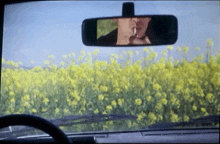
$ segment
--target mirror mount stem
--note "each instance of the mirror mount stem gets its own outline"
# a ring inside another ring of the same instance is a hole
[[[127,17],[131,16],[131,17],[135,15],[134,12],[134,3],[132,2],[125,2],[127,3],[123,3],[122,16],[123,17]]]

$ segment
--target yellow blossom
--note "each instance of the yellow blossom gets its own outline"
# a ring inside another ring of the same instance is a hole
[[[190,98],[189,94],[186,94],[184,98],[185,100],[189,100]]]
[[[109,110],[107,111],[112,110],[112,106],[111,105],[107,105],[109,106],[106,106],[106,110]]]
[[[46,65],[49,65],[51,63],[49,62],[51,61],[48,60],[44,61],[45,66]]]
[[[177,51],[181,51],[181,49],[178,45],[177,50]]]
[[[110,125],[111,124],[113,124],[113,121],[107,121],[106,123]]]
[[[163,120],[163,116],[162,115],[158,115],[158,118],[159,120]]]
[[[195,50],[199,51],[201,49],[199,47],[195,47]]]
[[[101,93],[99,96],[98,94],[98,98],[100,101],[104,99],[104,97]]]
[[[84,107],[81,108],[82,111],[86,111],[86,108]]]
[[[8,109],[5,113],[6,115],[11,114],[11,113]]]
[[[48,58],[54,59],[54,55],[49,55]]]
[[[104,86],[100,86],[100,91],[106,92],[108,89],[108,87]]]
[[[77,106],[78,102],[74,100],[74,102],[73,100],[71,104],[74,106]]]
[[[129,56],[132,56],[132,51],[128,51]]]
[[[93,55],[96,56],[99,52],[99,50],[97,49],[93,51]]]
[[[62,58],[65,59],[67,58],[67,55],[62,55]]]
[[[146,99],[149,103],[151,101],[152,97],[150,96],[146,96]]]
[[[207,112],[205,112],[204,115],[205,116],[209,115],[209,113]]]
[[[180,100],[179,99],[175,101],[177,102],[175,104],[177,107],[178,109],[180,106]]]
[[[156,90],[160,90],[161,88],[162,87],[158,84],[153,84],[153,89]]]
[[[118,55],[113,53],[111,56],[112,56],[112,58],[118,58]],[[112,59],[112,63],[117,62],[113,59]]]
[[[30,107],[30,105],[26,100],[24,103],[23,101],[23,106]]]
[[[161,103],[157,103],[157,105],[155,107],[156,110],[161,110],[163,106]]]
[[[220,79],[219,72],[217,70],[213,75],[211,79],[211,83],[215,85],[217,88],[220,84]]]
[[[15,99],[13,98],[9,100],[11,101],[9,102],[14,103],[15,101]]]
[[[83,50],[80,52],[83,57],[85,55],[85,51]]]
[[[64,66],[64,62],[62,61],[58,64],[60,64],[60,66]]]
[[[94,112],[95,114],[99,113],[99,110],[97,108]]]
[[[166,47],[170,50],[174,49],[173,48],[173,46],[172,47],[171,45]]]
[[[207,42],[209,46],[213,46],[213,42],[212,39],[208,38],[207,41]]]
[[[213,95],[212,93],[208,93],[206,97],[206,98],[210,103],[212,101]]]
[[[179,63],[178,59],[177,61],[176,59],[174,62],[175,65],[178,65]]]
[[[157,97],[161,97],[161,93],[159,92],[158,92],[154,95]]]
[[[50,101],[49,100],[48,98],[44,98],[43,102],[46,104]]]
[[[103,125],[103,130],[109,129],[108,128],[108,126],[107,125]]]
[[[137,121],[141,121],[139,120],[143,119],[143,115],[142,114],[138,114],[138,115]]]
[[[159,63],[163,63],[164,64],[166,60],[162,57],[159,59]]]
[[[36,109],[32,109],[33,114],[34,113],[37,113],[37,110]]]
[[[144,50],[143,48],[144,52],[148,52],[149,51],[148,48],[144,48]]]
[[[185,53],[188,52],[189,49],[186,45],[185,47],[184,45],[183,50]]]
[[[201,110],[202,112],[206,112],[206,109],[202,107]]]
[[[13,90],[12,92],[11,90],[9,93],[10,96],[13,96],[14,94]]]
[[[155,58],[157,57],[157,53],[155,52],[151,52],[149,55],[149,57],[150,59]]]
[[[45,112],[47,111],[47,108],[41,108],[43,109],[40,111]]]
[[[117,104],[115,100],[113,100],[112,102],[111,100],[111,104],[114,106],[118,105]]]
[[[85,105],[86,103],[86,101],[84,99],[82,102],[82,105]]]
[[[73,58],[75,56],[75,52],[72,52],[71,55]]]
[[[204,105],[204,101],[200,100],[199,99],[200,105]]]
[[[162,97],[166,98],[167,96],[165,92],[163,92],[162,95]]]
[[[201,55],[197,56],[197,60],[200,61],[202,61],[204,57],[203,58],[203,54],[199,54]]]
[[[179,121],[178,115],[177,115],[173,113],[171,115],[171,120],[172,122],[176,122]]]
[[[155,117],[154,113],[150,112],[148,115],[148,117],[152,120],[156,120],[156,115]]]
[[[130,128],[132,126],[131,121],[128,121],[128,127]]]
[[[64,114],[68,114],[69,112],[69,110],[65,108],[64,109]]]
[[[135,104],[137,105],[141,105],[142,102],[141,99],[135,99]]]
[[[27,101],[30,100],[30,97],[27,93],[23,98],[23,100]]]
[[[76,95],[75,98],[78,102],[81,98],[79,97],[81,96]]]
[[[124,100],[122,99],[118,99],[118,104],[121,105],[122,105],[122,104]]]
[[[117,93],[121,92],[120,91],[120,88],[116,88],[115,91]]]
[[[2,58],[2,64],[5,64],[5,60],[6,59]]]
[[[58,114],[60,110],[58,109],[60,108],[56,108],[55,110],[55,114]]]
[[[166,98],[162,98],[161,101],[162,104],[166,105],[167,103],[167,99]]]
[[[123,57],[120,53],[119,57],[122,61]]]
[[[188,116],[184,116],[184,121],[189,121],[189,117]]]
[[[80,111],[77,113],[80,115],[82,115],[82,112]]]
[[[136,56],[137,55],[140,53],[137,51],[134,52]]]
[[[13,90],[13,86],[11,84],[9,87],[9,90]],[[9,94],[10,96],[10,93]]]
[[[7,79],[6,82],[7,86],[10,82],[10,80]]]

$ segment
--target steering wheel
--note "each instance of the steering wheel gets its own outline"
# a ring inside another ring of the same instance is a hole
[[[53,139],[59,143],[64,143],[71,144],[71,142],[70,140],[65,134],[62,130],[52,123],[47,120],[37,116],[25,114],[11,114],[13,115],[9,115],[0,117],[0,129],[3,128],[10,126],[17,125],[23,125],[33,127],[41,130],[45,132],[50,135]]]

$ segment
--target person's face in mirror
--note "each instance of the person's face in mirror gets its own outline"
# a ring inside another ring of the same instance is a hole
[[[119,40],[117,41],[124,41],[124,43],[129,43],[126,41],[128,41],[130,37],[135,35],[136,37],[141,38],[145,36],[145,33],[147,29],[148,25],[151,20],[151,18],[150,17],[140,18],[134,17],[136,18],[122,18],[114,19],[112,20],[118,23],[118,38]],[[135,29],[136,31],[136,36],[135,33]]]

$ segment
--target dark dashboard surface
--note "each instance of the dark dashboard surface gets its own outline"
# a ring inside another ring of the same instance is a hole
[[[85,134],[69,135],[67,136],[71,139],[72,143],[219,143],[219,128],[213,128],[211,129],[200,129],[180,130],[165,130],[167,131],[160,130],[136,132],[120,133],[108,133],[100,134],[102,133],[92,134]],[[49,144],[52,143],[56,143],[51,137],[45,136],[40,136],[42,137],[34,138],[30,138],[26,139],[22,138],[15,140],[8,140],[0,141],[0,143],[32,143],[30,144],[39,143],[45,143]]]

